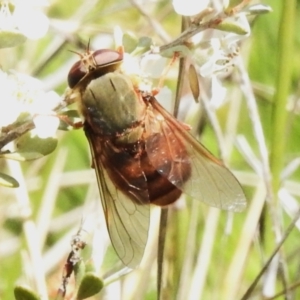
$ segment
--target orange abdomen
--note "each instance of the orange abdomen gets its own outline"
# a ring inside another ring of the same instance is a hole
[[[111,180],[122,192],[126,194],[135,202],[141,204],[145,204],[149,202],[157,205],[164,206],[172,203],[180,197],[182,191],[170,182],[166,177],[161,175],[152,165],[147,154],[144,141],[139,141],[133,144],[120,144],[116,145],[112,140],[106,140],[102,145],[102,153],[101,157],[102,163],[108,173]],[[160,161],[165,165],[162,167],[172,169],[173,176],[180,176],[184,181],[188,180],[191,173],[191,165],[179,168],[174,173],[173,166],[174,168],[173,159],[169,155],[166,143],[161,138],[158,142],[156,138],[162,157],[156,157]],[[182,145],[178,143],[174,147],[173,151],[185,152]]]

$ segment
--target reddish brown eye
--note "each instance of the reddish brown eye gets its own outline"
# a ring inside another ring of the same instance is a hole
[[[68,76],[68,84],[70,88],[72,88],[86,75],[87,71],[84,65],[81,60],[75,63],[70,70]]]
[[[89,72],[100,69],[104,68],[111,65],[117,64],[123,60],[123,53],[116,51],[108,49],[101,49],[94,52],[88,52],[83,55],[82,56],[81,60],[75,63],[70,70],[68,76],[68,84],[71,89]],[[100,72],[99,75],[100,76],[110,71],[114,71],[113,67],[112,69],[103,70],[103,73]]]
[[[107,49],[100,49],[102,50],[97,50],[94,52],[93,53],[93,57],[96,64],[99,67],[111,64],[117,63],[123,60],[123,54],[113,50]]]

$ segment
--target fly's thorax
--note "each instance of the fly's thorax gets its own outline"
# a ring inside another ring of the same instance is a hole
[[[146,110],[146,106],[141,96],[135,91],[130,77],[117,71],[108,73],[98,78],[92,80],[81,93],[81,100],[79,104],[79,108],[86,122],[88,122],[95,133],[103,135],[116,135],[136,126],[136,125],[142,121]]]

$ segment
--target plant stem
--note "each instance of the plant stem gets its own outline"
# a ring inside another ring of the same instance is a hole
[[[272,119],[273,129],[271,135],[271,151],[270,162],[273,180],[273,190],[275,198],[280,187],[281,179],[280,175],[282,170],[286,141],[286,123],[288,114],[286,108],[291,80],[292,71],[293,49],[294,29],[296,6],[296,0],[282,1],[282,12],[278,36],[278,67],[277,76],[275,84],[276,90],[274,96],[274,106],[272,114]]]

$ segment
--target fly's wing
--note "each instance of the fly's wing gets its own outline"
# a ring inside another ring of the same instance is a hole
[[[131,268],[135,268],[140,262],[143,256],[147,241],[149,225],[149,213],[150,209],[148,204],[133,192],[131,196],[134,200],[120,190],[112,181],[101,160],[101,156],[106,155],[105,152],[114,150],[112,149],[101,149],[101,139],[96,135],[90,134],[88,129],[84,128],[90,144],[93,162],[97,177],[100,194],[103,207],[108,230],[112,244],[118,256],[125,265]],[[139,191],[139,195],[144,194],[144,199],[148,197],[146,182],[141,169],[137,181],[127,183],[135,190]],[[116,168],[110,172],[119,172]]]
[[[239,183],[232,173],[187,131],[182,124],[178,121],[161,106],[153,96],[148,100],[152,107],[151,116],[146,117],[145,132],[148,137],[146,141],[146,150],[151,163],[161,175],[165,176],[169,181],[185,193],[196,199],[198,199],[209,205],[222,209],[238,212],[243,210],[246,206],[246,199],[243,191]],[[156,136],[156,139],[164,139],[167,150],[164,147],[164,154],[161,150],[151,138],[151,136]],[[182,144],[182,150],[178,151],[175,147]],[[185,170],[189,170],[188,179],[185,174]],[[160,160],[156,159],[161,156]]]

